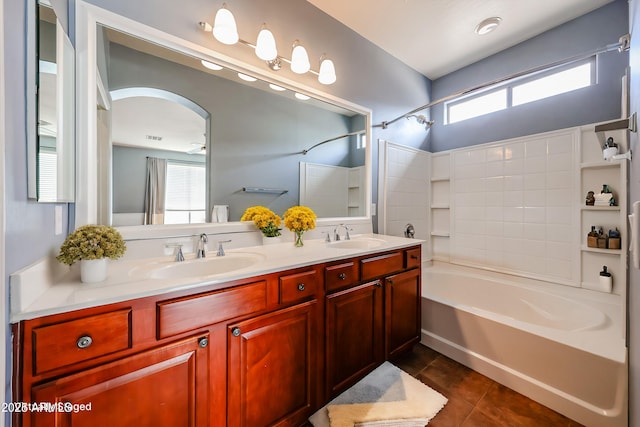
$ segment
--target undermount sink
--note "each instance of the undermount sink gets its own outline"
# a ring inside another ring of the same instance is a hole
[[[384,242],[383,240],[374,238],[364,237],[359,238],[355,238],[350,240],[344,240],[331,242],[327,244],[330,247],[346,249],[372,249],[381,246]]]
[[[251,266],[263,260],[264,256],[252,253],[235,253],[227,252],[227,255],[218,257],[214,255],[204,258],[188,260],[180,262],[170,261],[155,262],[149,265],[140,266],[132,273],[137,275],[141,273],[148,278],[163,279],[178,279],[192,277],[208,277],[228,273]]]

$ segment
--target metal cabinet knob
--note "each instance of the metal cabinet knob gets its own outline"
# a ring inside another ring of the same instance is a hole
[[[91,337],[87,335],[80,337],[77,341],[77,347],[81,349],[83,349],[87,348],[91,345],[93,341]]]
[[[241,332],[241,331],[239,327],[234,327],[231,331],[231,332],[234,337],[236,337],[240,336]]]
[[[380,281],[379,280],[377,281],[373,284],[377,287],[382,287],[382,285]]]
[[[204,337],[199,339],[198,344],[201,348],[206,348],[208,345],[208,338]]]
[[[305,285],[304,283],[300,283],[297,285],[297,289],[300,291],[304,291],[305,289]]]
[[[345,280],[347,276],[345,273],[340,273],[338,276],[339,279],[341,280]]]

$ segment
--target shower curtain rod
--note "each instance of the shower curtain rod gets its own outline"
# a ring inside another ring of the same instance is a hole
[[[362,131],[357,131],[345,134],[325,140],[318,143],[307,149],[302,150],[300,153],[304,155],[305,155],[310,151],[315,148],[326,143],[341,139],[346,137],[358,135],[367,133],[366,132],[366,130],[360,130]]]
[[[384,121],[378,124],[373,125],[372,127],[380,127],[383,129],[403,118],[406,118],[416,113],[433,106],[450,100],[500,83],[527,75],[555,68],[564,65],[586,59],[592,56],[616,50],[620,52],[627,51],[630,45],[630,33],[620,37],[617,43],[610,44],[590,52],[582,54],[529,69],[525,71],[515,73],[498,79],[465,89],[447,96],[438,99],[408,112],[389,121]]]

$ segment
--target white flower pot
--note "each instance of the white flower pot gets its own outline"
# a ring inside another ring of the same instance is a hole
[[[81,260],[80,265],[81,281],[84,283],[95,283],[104,281],[107,277],[108,258],[101,258],[103,259],[87,260]]]

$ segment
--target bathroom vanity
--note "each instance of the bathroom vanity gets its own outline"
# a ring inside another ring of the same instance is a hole
[[[84,298],[80,309],[50,307],[40,313],[59,311],[53,314],[23,313],[14,326],[14,402],[29,402],[29,411],[14,414],[15,426],[106,426],[117,425],[190,426],[234,426],[301,425],[317,409],[383,362],[411,348],[420,338],[421,247],[418,241],[385,236],[374,250],[357,244],[332,247],[322,242],[313,242],[296,252],[310,254],[296,258],[290,244],[281,244],[283,249],[260,247],[251,248],[256,254],[264,251],[262,260],[235,273],[189,281],[161,278],[132,281],[124,299],[102,304],[99,298]],[[150,282],[167,284],[136,298],[130,288],[143,289]],[[48,412],[48,404],[60,405],[58,412]],[[95,296],[104,294],[106,285],[95,289]],[[115,289],[123,288],[125,282],[113,285]],[[76,293],[89,291],[78,286]],[[46,409],[34,412],[34,405]]]

